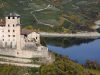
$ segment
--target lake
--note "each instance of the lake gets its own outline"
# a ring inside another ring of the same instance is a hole
[[[83,39],[75,38],[46,38],[46,42],[49,49],[51,51],[64,56],[68,56],[69,58],[73,60],[77,60],[78,62],[79,63],[84,64],[87,60],[96,61],[99,65],[100,63],[100,39],[85,39],[81,38]]]

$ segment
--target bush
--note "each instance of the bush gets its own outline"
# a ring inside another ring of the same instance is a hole
[[[40,69],[40,74],[43,75],[89,75],[88,71],[86,70],[80,65],[73,62],[69,59],[65,57],[62,57],[57,55],[55,58],[55,62],[52,64],[42,65]]]

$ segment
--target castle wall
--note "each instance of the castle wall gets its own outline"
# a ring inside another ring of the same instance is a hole
[[[37,32],[33,32],[28,35],[28,39],[32,40],[30,39],[35,39],[35,41],[33,42],[40,43],[40,34],[36,33]]]
[[[20,16],[17,16],[17,14],[10,14],[9,16],[5,17],[6,22],[5,26],[0,26],[0,53],[1,55],[16,56],[14,57],[29,58],[44,57],[48,57],[48,48],[43,46],[38,45],[37,47],[37,44],[40,44],[40,34],[39,34],[35,32],[33,32],[29,34],[25,37],[26,36],[19,34],[21,33],[20,20]]]
[[[0,55],[12,56],[16,57],[27,58],[33,58],[42,57],[46,57],[47,59],[48,55],[48,49],[45,47],[41,46],[37,49],[40,49],[36,51],[30,50],[23,50],[9,49],[0,49]]]

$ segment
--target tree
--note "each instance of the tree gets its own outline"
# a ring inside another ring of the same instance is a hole
[[[73,62],[69,59],[65,57],[59,56],[57,55],[55,58],[55,62],[51,64],[43,65],[41,66],[40,71],[40,75],[89,75],[88,71],[86,70],[84,69],[86,68],[84,68],[80,65]]]
[[[49,65],[44,66],[46,65],[42,65],[40,69],[40,75],[58,75],[56,73],[55,66],[52,64],[47,64]]]

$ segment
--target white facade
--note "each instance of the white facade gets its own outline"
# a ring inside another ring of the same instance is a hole
[[[19,15],[15,13],[11,13],[11,14],[5,17],[5,23],[4,25],[0,25],[0,54],[5,55],[13,56],[18,57],[27,58],[40,57],[44,57],[48,58],[48,48],[43,46],[41,46],[40,41],[40,34],[39,34],[35,32],[26,33],[29,31],[24,32],[24,34],[21,34],[20,18],[20,17]]]
[[[40,34],[36,33],[37,32],[33,32],[29,34],[28,37],[29,40],[34,39],[34,40],[36,43],[40,43]]]
[[[2,44],[1,47],[6,48],[20,48],[19,44],[20,45],[20,44],[21,43],[17,44],[20,40],[20,16],[14,13],[15,14],[11,13],[11,14],[5,17],[5,25],[4,26],[0,26],[0,41],[1,43],[0,44]]]
[[[25,47],[27,45],[31,45],[29,44],[34,45],[33,41],[34,42],[37,43],[40,43],[40,35],[39,34],[35,32],[30,32],[32,33],[27,34],[27,36],[23,35],[21,35],[21,31],[20,20],[20,16],[18,14],[14,13],[10,13],[9,15],[5,17],[5,25],[1,26],[0,27],[0,47],[5,48],[13,48],[19,50]]]

